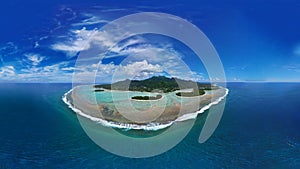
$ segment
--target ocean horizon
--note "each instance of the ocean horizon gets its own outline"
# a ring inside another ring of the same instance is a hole
[[[148,158],[136,159],[121,157],[110,153],[97,146],[85,133],[81,127],[76,115],[61,99],[64,94],[72,88],[72,84],[64,83],[49,84],[43,83],[38,84],[12,83],[8,84],[2,83],[0,87],[0,130],[2,137],[0,137],[0,168],[300,168],[300,123],[299,106],[298,102],[300,95],[300,83],[228,83],[227,87],[230,91],[226,99],[226,104],[223,116],[218,127],[210,139],[203,144],[199,144],[198,140],[199,134],[207,116],[208,110],[198,116],[193,127],[187,136],[177,145],[172,149],[160,155]]]

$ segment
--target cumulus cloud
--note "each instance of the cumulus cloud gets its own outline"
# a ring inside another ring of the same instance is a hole
[[[114,63],[104,64],[101,61],[97,64],[87,65],[83,65],[75,67],[62,68],[62,70],[74,70],[76,75],[75,80],[77,82],[90,82],[94,79],[96,78],[100,83],[107,82],[111,82],[113,77],[115,81],[117,81],[124,80],[128,78],[133,79],[143,79],[148,78],[158,73],[161,73],[163,70],[161,66],[157,64],[151,64],[149,63],[146,60],[135,62],[125,64],[115,65]]]
[[[173,49],[171,45],[157,46],[149,44],[142,44],[140,45],[136,45],[129,47],[123,47],[120,51],[119,49],[118,54],[123,55],[127,55],[128,57],[124,60],[128,60],[130,62],[147,61],[148,64],[156,65],[159,66],[159,71],[153,71],[157,73],[160,72],[165,72],[171,75],[171,76],[187,80],[199,81],[204,80],[203,74],[190,70],[190,67],[181,59],[183,58],[182,54],[177,51]],[[156,73],[150,73],[149,74],[147,70],[142,71],[146,75],[152,76]],[[145,65],[146,68],[151,70],[151,67],[146,67]],[[117,52],[116,49],[115,52]]]
[[[120,65],[116,68],[115,73],[116,76],[118,80],[123,80],[128,78],[131,79],[141,79],[148,78],[156,74],[157,73],[161,73],[163,72],[163,68],[158,64],[151,64],[146,60],[142,60],[144,61],[139,61],[131,63],[124,65]]]

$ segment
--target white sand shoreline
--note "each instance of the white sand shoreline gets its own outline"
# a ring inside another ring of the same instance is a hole
[[[66,93],[64,95],[62,98],[65,104],[77,114],[83,117],[87,118],[91,120],[99,123],[104,126],[117,128],[126,129],[147,130],[158,130],[166,128],[170,126],[175,122],[179,122],[188,120],[196,118],[198,114],[200,114],[207,110],[212,106],[217,104],[224,99],[227,95],[229,91],[229,90],[225,88],[221,88],[221,89],[225,89],[225,94],[221,97],[219,97],[216,101],[212,102],[207,105],[204,106],[197,111],[193,113],[188,113],[178,117],[176,120],[167,122],[165,123],[151,123],[145,124],[125,123],[121,123],[110,121],[109,121],[99,118],[91,116],[79,109],[74,107],[68,98],[67,98],[76,87],[70,90]],[[200,97],[206,95],[207,91],[204,95],[200,95]],[[158,100],[154,100],[152,101],[156,101]],[[144,100],[147,101],[149,100]]]

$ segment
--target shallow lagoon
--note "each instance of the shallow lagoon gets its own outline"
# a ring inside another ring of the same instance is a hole
[[[177,120],[183,121],[196,118],[198,113],[202,113],[211,106],[221,101],[227,94],[229,90],[222,88],[215,90],[207,91],[204,95],[192,97],[182,97],[175,94],[179,91],[176,91],[164,94],[165,93],[154,93],[130,91],[108,90],[102,89],[104,91],[96,92],[92,85],[87,85],[83,86],[77,86],[64,95],[63,99],[68,106],[80,115],[108,126],[124,128],[124,126],[132,125],[136,126],[128,128],[137,129],[146,128],[150,130],[155,130],[167,127]],[[162,98],[155,100],[140,100],[130,99],[134,96],[156,96],[157,94],[161,94]],[[141,124],[141,127],[137,126]]]

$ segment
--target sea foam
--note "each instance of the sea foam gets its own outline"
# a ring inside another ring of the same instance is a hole
[[[191,113],[185,114],[179,117],[174,121],[178,122],[192,119],[195,119],[196,118],[198,114],[204,113],[204,111],[209,109],[211,106],[216,105],[220,102],[228,95],[229,91],[229,89],[224,89],[226,90],[224,95],[221,97],[219,97],[216,101],[209,103],[211,104],[206,105],[199,110],[194,113]]]
[[[230,90],[226,89],[225,94],[221,97],[219,97],[216,101],[209,103],[211,104],[206,105],[199,110],[194,113],[191,113],[185,114],[179,117],[175,120],[167,123],[161,124],[163,123],[157,123],[139,124],[119,123],[105,120],[103,119],[94,117],[87,114],[86,114],[79,109],[72,105],[72,104],[69,99],[68,101],[68,95],[76,88],[73,88],[63,95],[62,99],[64,103],[68,105],[69,108],[79,115],[101,124],[101,125],[109,127],[124,129],[146,130],[150,130],[154,131],[166,128],[172,125],[173,123],[178,122],[194,119],[200,114],[207,110],[212,106],[217,104],[221,101],[228,95],[229,91]]]

